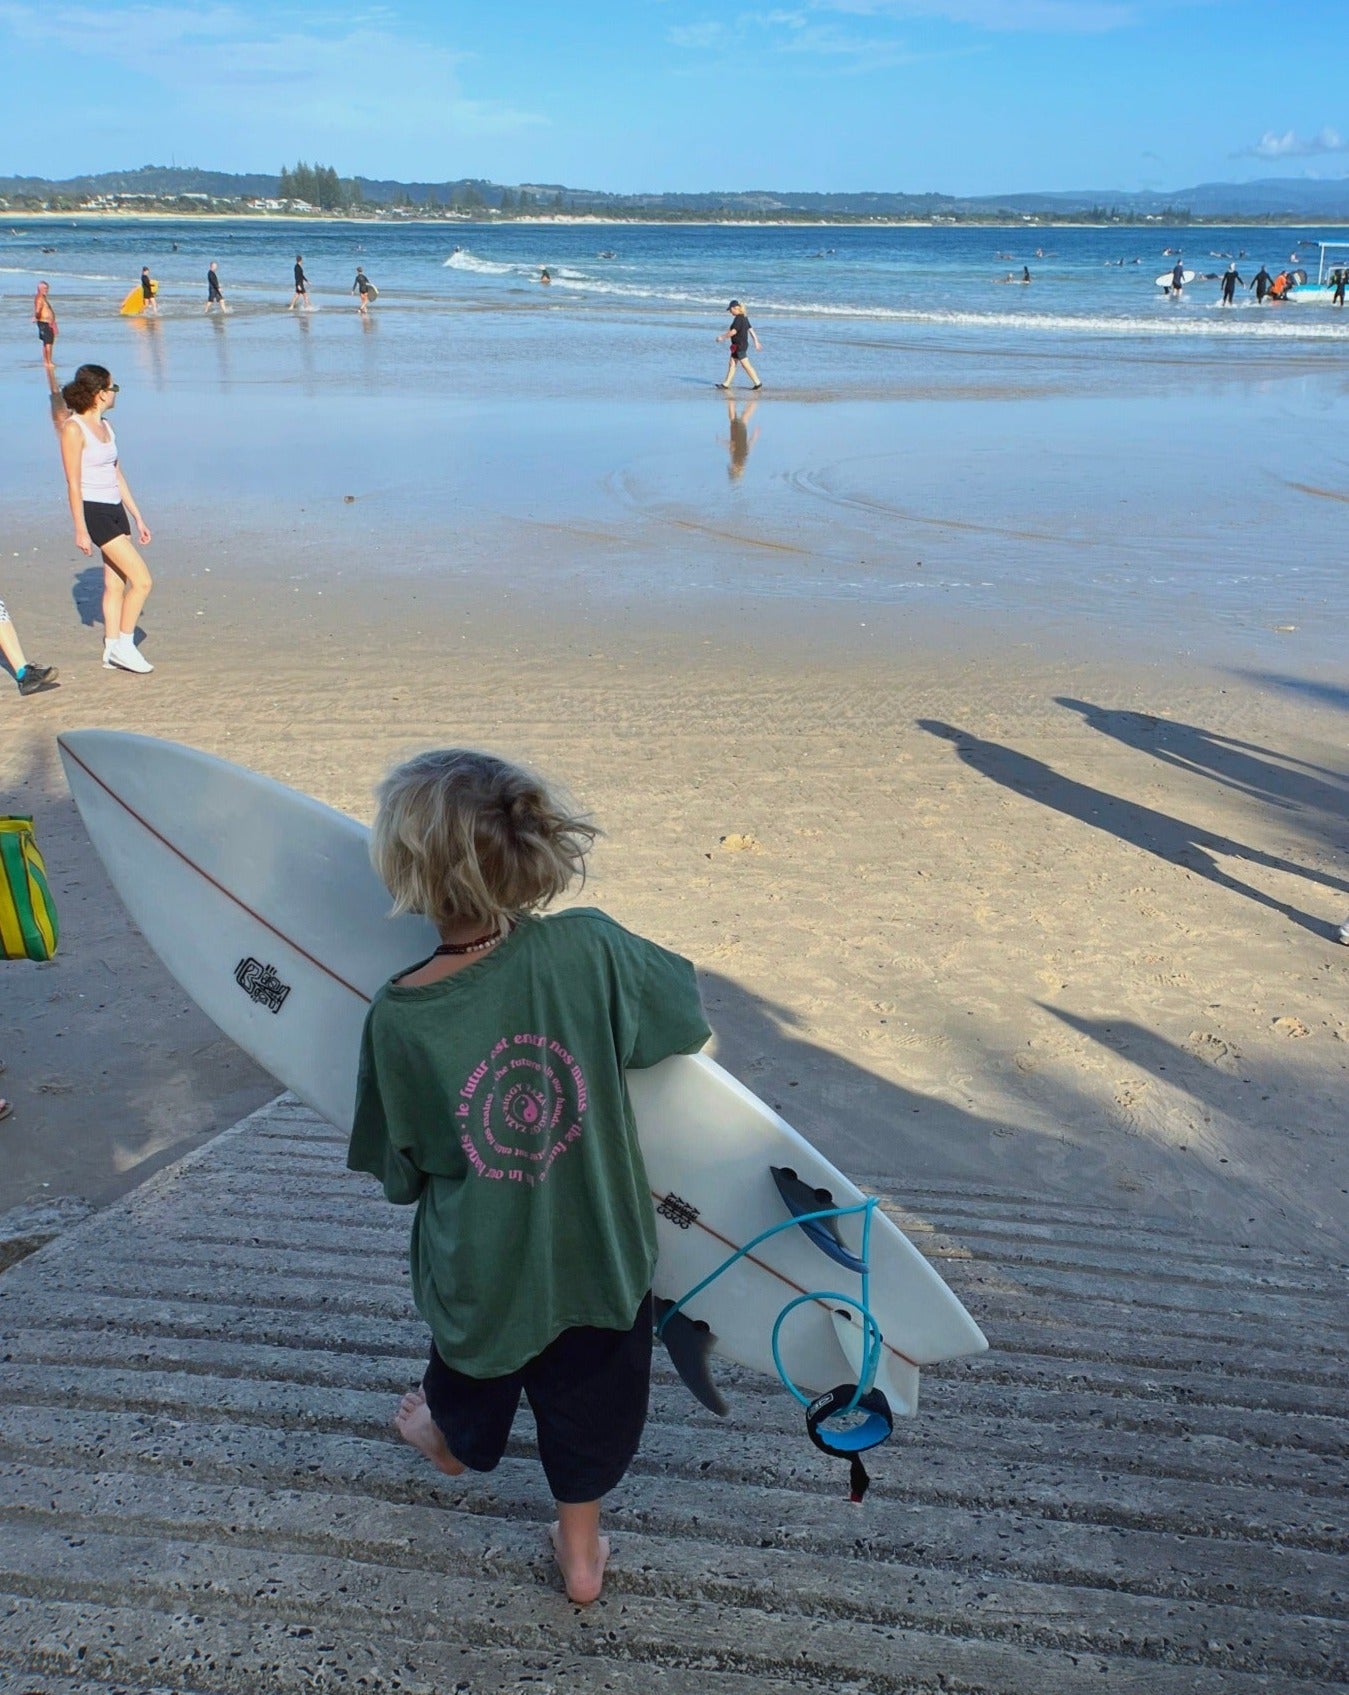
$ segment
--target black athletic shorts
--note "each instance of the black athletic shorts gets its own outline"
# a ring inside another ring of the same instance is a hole
[[[131,532],[129,517],[122,503],[112,504],[86,501],[82,503],[85,524],[92,542],[100,548],[119,536],[129,536]]]
[[[37,331],[42,346],[53,346],[55,338],[55,328],[51,322],[44,320],[39,320],[37,324]]]
[[[433,1343],[423,1385],[429,1411],[455,1458],[474,1471],[494,1470],[504,1453],[522,1392],[535,1415],[540,1458],[555,1501],[572,1504],[598,1500],[618,1485],[637,1451],[648,1410],[653,1334],[652,1300],[647,1294],[629,1331],[576,1326],[561,1333],[543,1352],[513,1374],[487,1379],[469,1377],[447,1366]]]

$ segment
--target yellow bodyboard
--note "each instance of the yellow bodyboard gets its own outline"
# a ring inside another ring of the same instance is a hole
[[[138,315],[144,310],[144,298],[141,286],[139,282],[127,295],[121,305],[120,310],[121,315]],[[157,293],[158,286],[156,280],[151,279],[152,294]]]

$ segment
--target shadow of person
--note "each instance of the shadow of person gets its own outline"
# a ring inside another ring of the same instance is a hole
[[[1269,689],[1277,689],[1282,692],[1301,695],[1343,710],[1349,710],[1349,688],[1315,679],[1298,678],[1285,674],[1247,670],[1236,673],[1245,679]]]
[[[717,1061],[767,1102],[841,1168],[859,1179],[901,1191],[911,1185],[921,1190],[926,1182],[1001,1183],[1022,1192],[1043,1182],[1052,1187],[1050,1165],[1062,1164],[1064,1146],[1046,1147],[1044,1161],[1031,1156],[1029,1144],[1050,1141],[1035,1130],[992,1119],[885,1078],[854,1059],[808,1040],[799,1032],[801,1019],[786,1006],[757,994],[720,973],[699,972],[707,1015],[715,1032]]]
[[[77,572],[72,583],[72,596],[75,608],[83,625],[103,627],[102,602],[104,583],[104,568],[100,565],[91,565]]]
[[[1336,939],[1335,927],[1235,877],[1219,863],[1218,855],[1314,881],[1339,891],[1349,891],[1349,881],[1309,868],[1060,774],[1042,761],[935,720],[918,719],[919,729],[952,743],[959,758],[977,772],[1015,793],[1128,843],[1277,912],[1323,939]]]
[[[1247,742],[1223,736],[1198,726],[1128,710],[1109,709],[1068,697],[1056,697],[1056,703],[1078,713],[1090,728],[1117,741],[1147,753],[1174,768],[1214,780],[1226,788],[1283,808],[1342,817],[1349,799],[1349,780],[1329,769]]]

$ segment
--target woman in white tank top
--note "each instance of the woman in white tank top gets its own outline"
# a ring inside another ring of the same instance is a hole
[[[115,436],[105,415],[113,408],[119,387],[104,366],[82,365],[62,393],[71,415],[61,428],[61,448],[77,548],[87,556],[98,546],[104,563],[103,615],[105,633],[103,667],[144,674],[154,670],[135,645],[136,625],[153,583],[149,571],[130,536],[133,521],[141,546],[152,540],[121,469]]]

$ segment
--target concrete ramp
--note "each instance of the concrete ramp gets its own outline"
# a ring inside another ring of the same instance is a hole
[[[388,1429],[397,1396],[420,1377],[425,1336],[407,1297],[406,1214],[343,1169],[343,1140],[301,1107],[282,1099],[0,1278],[0,1690],[17,1695],[396,1695],[787,1695],[946,1691],[946,1695],[1320,1695],[1346,1680],[1346,1415],[1342,1269],[1192,1237],[1112,1213],[959,1186],[927,1187],[886,1204],[960,1294],[991,1339],[987,1357],[924,1375],[924,1406],[873,1459],[873,1489],[861,1508],[846,1500],[846,1470],[809,1447],[796,1403],[767,1381],[722,1371],[733,1412],[718,1422],[662,1369],[639,1464],[612,1501],[613,1558],[604,1600],[585,1612],[565,1602],[544,1539],[552,1508],[524,1419],[502,1468],[487,1478],[452,1481],[433,1472]]]

